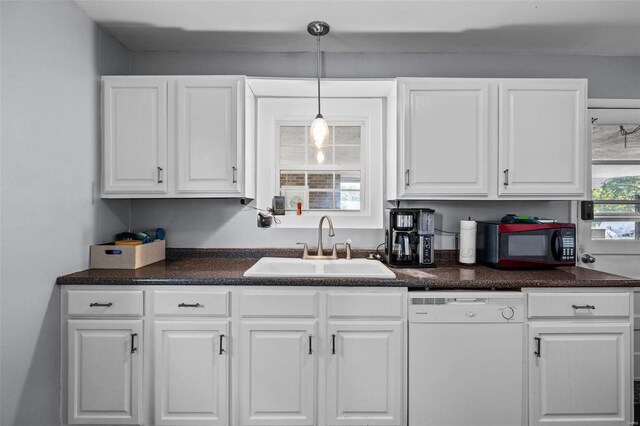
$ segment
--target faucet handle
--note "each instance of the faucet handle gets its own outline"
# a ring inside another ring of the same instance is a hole
[[[352,258],[352,251],[351,253],[352,246],[351,248],[352,240],[350,239],[348,239],[345,244],[346,252],[346,260],[351,260]]]
[[[334,243],[333,246],[332,251],[332,255],[330,256],[334,259],[338,259],[337,250],[337,246],[340,245],[344,245],[344,243]]]
[[[303,260],[308,258],[308,244],[303,242],[298,242],[295,244],[299,245],[303,245],[303,254],[302,258]]]

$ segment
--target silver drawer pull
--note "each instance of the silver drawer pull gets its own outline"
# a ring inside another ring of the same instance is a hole
[[[110,302],[108,303],[90,303],[89,307],[110,307],[114,304]]]
[[[585,309],[594,310],[596,309],[594,305],[577,305],[573,304],[572,307],[574,310]]]
[[[183,303],[185,302],[178,304],[178,307],[193,307],[195,308],[202,307],[204,306],[199,303],[191,304]]]

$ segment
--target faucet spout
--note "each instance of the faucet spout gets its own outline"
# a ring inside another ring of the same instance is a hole
[[[323,215],[320,220],[318,231],[318,247],[317,256],[323,256],[324,254],[323,245],[323,241],[322,232],[324,220],[326,219],[329,225],[329,236],[331,237],[335,236],[335,232],[331,218],[327,215]]]

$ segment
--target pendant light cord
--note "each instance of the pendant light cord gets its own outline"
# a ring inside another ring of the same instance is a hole
[[[320,98],[320,59],[321,61],[320,54],[320,34],[318,33],[316,37],[317,37],[317,75],[318,97],[318,115],[321,115]]]

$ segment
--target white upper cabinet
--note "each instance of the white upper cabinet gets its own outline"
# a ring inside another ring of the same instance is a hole
[[[585,121],[586,113],[586,82],[573,80],[515,80],[499,82],[500,103],[499,124],[499,170],[503,174],[498,187],[500,195],[557,195],[580,196],[584,194],[587,163],[585,144],[587,128]]]
[[[163,78],[121,78],[116,77],[103,80],[103,194],[126,194],[134,198],[136,194],[166,194],[168,190],[166,177],[167,157],[167,81]]]
[[[247,96],[245,77],[239,76],[212,76],[166,77],[136,76],[132,77],[103,77],[103,119],[104,123],[103,150],[103,198],[209,198],[254,198],[253,143],[252,131],[246,131],[245,115],[251,115],[253,96]]]
[[[233,77],[205,77],[203,78],[179,79],[175,81],[175,101],[170,97],[170,107],[175,107],[175,144],[177,176],[176,189],[177,193],[223,193],[239,195],[241,186],[239,182],[242,170],[239,170],[238,158],[241,154],[237,138],[243,134],[244,111],[239,110],[238,94],[242,89],[243,81]]]
[[[584,197],[585,192],[590,149],[585,119],[587,85],[586,80],[514,79],[481,79],[399,78],[398,83],[398,124],[397,141],[391,139],[388,145],[388,169],[393,176],[389,181],[387,199],[578,199]]]
[[[491,85],[488,81],[459,79],[438,81],[401,81],[399,85],[401,100],[399,114],[401,138],[404,142],[401,146],[400,169],[404,175],[404,181],[401,190],[402,197],[445,195],[488,196],[488,149],[490,122],[489,102]]]

